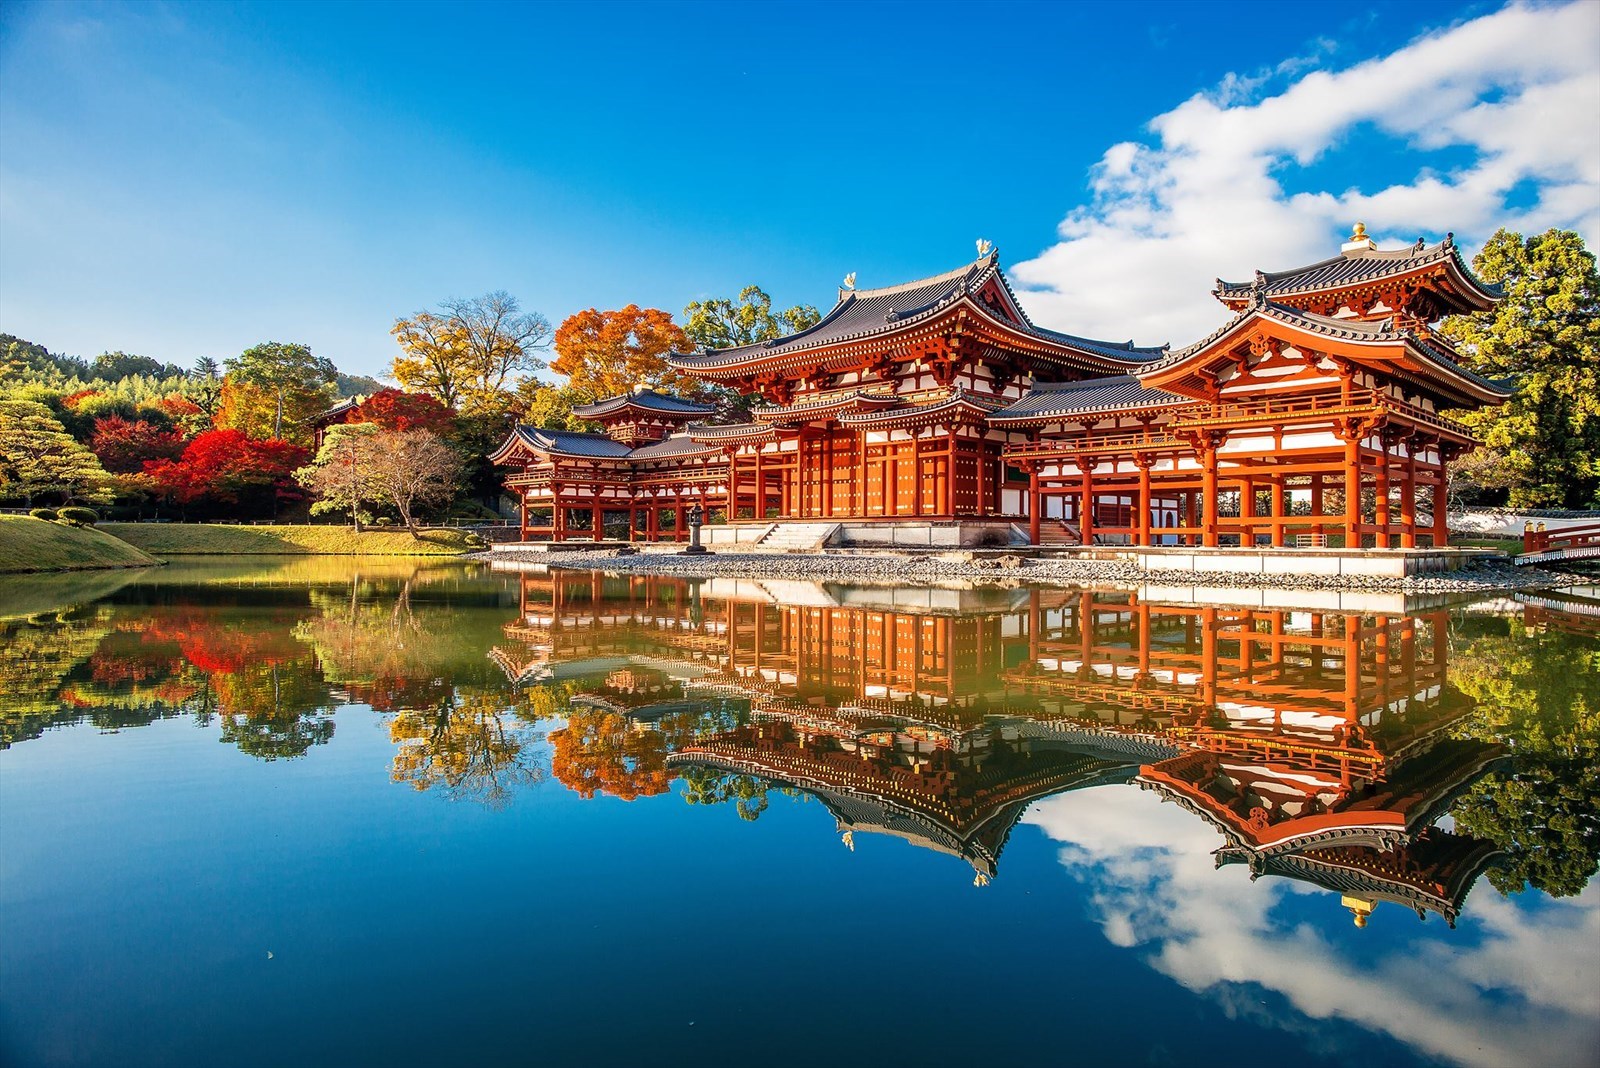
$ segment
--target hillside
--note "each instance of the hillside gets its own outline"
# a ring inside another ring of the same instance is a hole
[[[142,550],[100,529],[70,526],[26,516],[0,515],[0,573],[148,566],[158,562]]]

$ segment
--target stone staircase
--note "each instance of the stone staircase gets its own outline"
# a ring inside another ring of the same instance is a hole
[[[838,529],[839,523],[778,523],[755,543],[757,548],[767,551],[811,551],[821,549]]]
[[[1040,546],[1077,546],[1082,544],[1082,536],[1078,527],[1059,519],[1042,519],[1040,529]]]

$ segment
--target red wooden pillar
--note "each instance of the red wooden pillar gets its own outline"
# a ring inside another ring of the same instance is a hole
[[[528,498],[527,491],[523,490],[520,495],[521,500],[520,509],[519,541],[524,541],[528,540]]]
[[[1152,544],[1151,533],[1151,513],[1152,509],[1150,471],[1152,460],[1148,455],[1140,454],[1135,456],[1135,462],[1139,471],[1139,482],[1136,503],[1138,511],[1136,545],[1145,546]]]
[[[1245,477],[1240,484],[1240,493],[1241,547],[1254,547],[1256,529],[1254,524],[1249,521],[1256,517],[1256,484],[1251,478]]]
[[[1271,512],[1275,522],[1272,528],[1271,543],[1274,547],[1281,547],[1285,544],[1286,534],[1286,525],[1284,521],[1288,518],[1288,498],[1286,486],[1286,476],[1280,476],[1271,483]]]
[[[766,517],[767,505],[767,490],[766,471],[761,446],[757,445],[755,453],[756,505],[754,518],[758,521],[762,520]]]
[[[592,539],[598,541],[602,539],[603,535],[603,509],[597,501],[591,508]]]
[[[1360,439],[1353,430],[1345,442],[1344,452],[1345,548],[1361,548],[1360,520],[1361,516],[1360,453]]]
[[[1324,506],[1323,495],[1323,476],[1319,473],[1315,473],[1311,475],[1310,496],[1310,513],[1316,518],[1312,530],[1313,534],[1324,534],[1325,530],[1322,520]]]
[[[1079,525],[1082,545],[1093,545],[1094,524],[1093,503],[1092,462],[1085,458],[1080,458],[1081,474],[1081,486],[1080,491],[1082,503]]]
[[[1416,481],[1415,438],[1408,440],[1406,444],[1407,454],[1403,472],[1400,507],[1401,514],[1400,547],[1409,549],[1416,547]]]
[[[1385,549],[1390,548],[1390,505],[1389,498],[1391,457],[1387,434],[1380,434],[1380,443],[1382,455],[1380,465],[1376,475],[1375,492],[1375,520],[1378,526],[1375,544],[1376,548]]]
[[[1217,513],[1218,499],[1217,452],[1215,446],[1208,446],[1199,451],[1202,468],[1202,486],[1201,490],[1202,528],[1200,545],[1214,548],[1218,543],[1218,520]]]
[[[1028,466],[1029,484],[1029,529],[1030,543],[1036,546],[1040,544],[1041,530],[1042,496],[1040,489],[1040,478],[1037,464],[1032,464]]]
[[[1448,504],[1448,477],[1445,456],[1441,446],[1438,468],[1438,481],[1434,489],[1432,505],[1433,513],[1433,543],[1435,547],[1446,547],[1448,543],[1448,518],[1447,514]]]

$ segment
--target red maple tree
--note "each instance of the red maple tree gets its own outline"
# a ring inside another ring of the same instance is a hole
[[[144,419],[130,420],[113,413],[95,420],[90,446],[108,472],[127,473],[141,471],[145,462],[176,459],[184,452],[184,441],[181,431],[164,428]]]
[[[279,439],[253,439],[235,428],[201,432],[186,446],[178,459],[145,462],[144,473],[152,478],[160,494],[175,503],[250,504],[274,499],[283,500],[299,497],[291,477],[293,471],[307,462],[308,450]]]
[[[388,430],[402,431],[421,429],[443,434],[455,419],[455,412],[431,396],[389,388],[375,392],[357,407],[353,421],[374,423]]]

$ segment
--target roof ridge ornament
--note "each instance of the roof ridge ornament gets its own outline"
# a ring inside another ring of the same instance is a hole
[[[996,250],[992,242],[984,238],[980,238],[976,240],[977,255],[980,260],[990,257]]]
[[[1267,303],[1267,287],[1268,281],[1266,275],[1259,269],[1255,271],[1255,276],[1250,288],[1251,307],[1257,309],[1264,308]]]
[[[1340,249],[1341,254],[1346,255],[1359,252],[1375,251],[1377,246],[1368,233],[1364,222],[1357,221],[1354,225],[1350,236]]]

